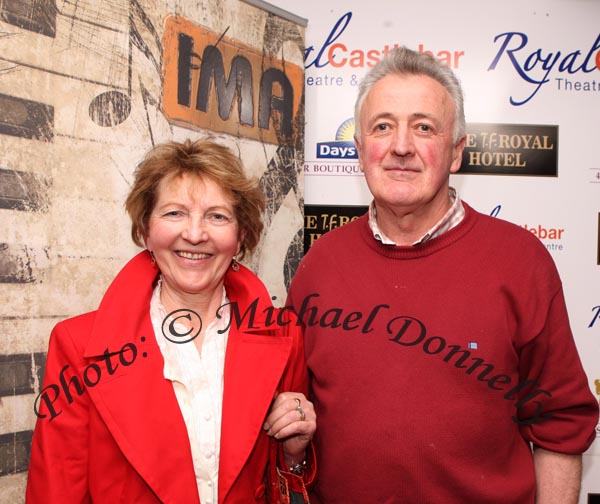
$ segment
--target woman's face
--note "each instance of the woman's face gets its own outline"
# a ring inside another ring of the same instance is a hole
[[[157,264],[162,273],[163,287],[169,295],[181,298],[196,294],[211,297],[215,295],[220,297],[224,277],[234,255],[240,251],[239,227],[236,220],[231,196],[210,178],[184,174],[180,176],[163,179],[159,185],[156,203],[151,215],[146,242],[147,247],[154,255]]]

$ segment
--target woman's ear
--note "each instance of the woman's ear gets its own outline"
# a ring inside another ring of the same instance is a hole
[[[242,247],[242,243],[243,243],[245,239],[246,233],[245,231],[240,231],[238,238],[236,254],[235,255],[237,256],[239,254]]]

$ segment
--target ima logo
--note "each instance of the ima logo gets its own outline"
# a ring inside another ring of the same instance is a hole
[[[298,134],[297,119],[301,107],[303,87],[303,69],[289,62],[270,57],[255,49],[199,26],[181,17],[169,16],[166,21],[163,43],[164,80],[163,87],[163,110],[169,121],[187,127],[198,127],[277,144],[292,143]]]
[[[316,155],[318,159],[357,159],[357,154],[356,147],[353,140],[355,128],[354,119],[351,118],[344,121],[339,127],[336,132],[335,141],[331,142],[327,142],[317,143],[317,150]]]

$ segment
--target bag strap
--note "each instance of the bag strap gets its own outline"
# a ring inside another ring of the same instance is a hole
[[[268,500],[269,504],[290,504],[290,499],[287,481],[284,476],[280,474],[277,466],[278,452],[278,446],[277,441],[273,438],[269,438],[269,459],[267,479],[268,491]]]

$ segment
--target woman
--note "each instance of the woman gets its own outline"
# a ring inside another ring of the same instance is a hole
[[[255,248],[263,226],[260,217],[265,202],[255,183],[245,178],[240,161],[226,148],[208,139],[164,144],[152,149],[136,170],[134,184],[126,202],[135,243],[148,249],[134,257],[112,282],[97,311],[69,319],[57,325],[50,339],[44,386],[34,405],[38,418],[32,446],[27,493],[27,502],[62,503],[229,503],[270,502],[274,497],[265,484],[270,459],[277,464],[292,487],[299,489],[314,478],[314,461],[309,444],[317,424],[313,408],[304,396],[307,381],[301,335],[295,320],[275,316],[267,290],[256,276],[236,261]]]

